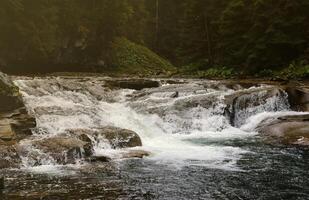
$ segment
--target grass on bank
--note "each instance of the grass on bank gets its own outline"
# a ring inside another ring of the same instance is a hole
[[[233,78],[247,77],[256,78],[285,79],[283,80],[296,79],[309,79],[309,63],[305,61],[300,61],[298,62],[293,62],[287,67],[280,70],[264,69],[254,74],[249,74],[241,70],[229,67],[222,66],[210,67],[204,67],[202,62],[195,63],[182,67],[178,70],[178,74],[181,76],[200,78],[222,79]]]
[[[176,69],[169,61],[161,57],[146,47],[132,42],[125,38],[121,37],[116,39],[111,43],[110,61],[113,71],[114,71],[120,74],[137,75],[149,76],[166,75],[174,73]]]

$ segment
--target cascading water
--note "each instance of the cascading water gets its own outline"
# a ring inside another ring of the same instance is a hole
[[[140,91],[135,90],[111,88],[105,83],[116,80],[102,77],[46,77],[40,78],[14,77],[15,83],[19,87],[28,111],[36,118],[37,127],[33,130],[33,134],[18,142],[17,151],[21,158],[21,169],[12,169],[0,171],[5,177],[5,190],[0,195],[4,199],[173,199],[177,200],[198,199],[280,199],[309,199],[308,177],[308,152],[298,149],[268,145],[261,140],[261,135],[256,132],[260,124],[277,117],[291,115],[299,115],[304,113],[290,111],[286,93],[280,87],[268,85],[241,86],[234,83],[228,84],[219,81],[197,80],[173,80],[174,84],[167,84],[168,80],[160,80],[161,87],[144,89]],[[106,137],[93,135],[91,131],[96,132],[107,126],[128,129],[137,133],[141,139],[144,146],[132,148],[116,148]],[[111,158],[110,162],[93,161],[88,154],[89,149],[81,140],[79,132],[87,134],[87,139],[91,141],[95,158]],[[151,154],[141,159],[123,159],[126,153],[143,150]],[[75,147],[67,150],[67,146]]]
[[[199,82],[176,85],[163,85],[159,88],[138,91],[122,89],[110,91],[104,87],[104,79],[67,79],[59,78],[27,79],[18,78],[15,82],[21,90],[29,112],[35,116],[37,121],[37,127],[32,138],[26,140],[21,144],[28,152],[23,158],[23,166],[28,167],[39,165],[57,164],[52,158],[32,146],[31,142],[45,138],[68,134],[69,129],[95,129],[107,126],[113,126],[132,130],[138,133],[143,143],[142,149],[149,151],[152,155],[148,158],[161,163],[166,163],[179,166],[190,165],[201,165],[214,168],[234,169],[234,165],[239,158],[248,151],[242,148],[225,145],[205,145],[202,141],[221,141],[252,136],[257,134],[253,131],[246,131],[240,128],[250,116],[267,111],[281,111],[289,109],[284,96],[277,96],[268,98],[259,105],[254,105],[242,110],[237,110],[235,127],[231,126],[230,122],[224,114],[226,108],[225,96],[233,94],[239,91],[222,87],[216,88]],[[117,156],[117,150],[111,150],[109,144],[100,138],[95,147],[95,154],[102,155]],[[244,98],[256,98],[264,95],[262,91],[253,96]],[[172,97],[176,90],[178,94],[177,98]],[[236,108],[240,107],[236,103]],[[35,157],[35,161],[30,158]]]

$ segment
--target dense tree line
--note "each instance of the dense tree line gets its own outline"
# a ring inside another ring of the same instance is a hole
[[[9,70],[42,71],[93,71],[91,70],[102,71],[112,66],[110,51],[112,42],[119,37],[123,37],[133,42],[150,48],[161,56],[170,60],[177,67],[196,63],[200,70],[215,66],[228,66],[252,73],[266,69],[276,69],[286,67],[292,62],[304,61],[309,60],[309,0],[161,0],[20,0],[0,0],[0,64],[3,69]]]

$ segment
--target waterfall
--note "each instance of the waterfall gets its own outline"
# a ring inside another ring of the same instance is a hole
[[[268,97],[267,86],[260,86],[256,88],[246,88],[230,89],[221,85],[217,82],[204,81],[204,82],[191,80],[187,83],[177,84],[164,84],[160,87],[138,91],[126,89],[115,89],[111,90],[104,86],[105,78],[73,78],[57,77],[33,78],[15,77],[15,83],[20,89],[29,112],[37,118],[37,128],[33,131],[33,135],[20,143],[24,152],[22,161],[23,167],[32,167],[40,165],[55,165],[60,164],[49,154],[37,148],[34,144],[41,140],[56,137],[72,137],[70,130],[75,129],[86,130],[95,130],[109,125],[134,131],[141,137],[143,146],[134,149],[142,149],[152,153],[147,159],[160,163],[169,164],[175,166],[200,165],[212,168],[235,169],[235,165],[242,155],[250,152],[240,147],[226,145],[224,141],[251,137],[257,134],[252,127],[255,121],[249,120],[258,115],[262,121],[261,113],[277,114],[281,112],[290,112],[286,94],[272,95]],[[96,155],[108,155],[116,158],[119,153],[126,150],[113,149],[103,138],[95,138],[90,137],[95,144],[94,150]],[[232,106],[234,125],[225,114],[228,106],[226,102],[227,97],[241,92],[247,93],[238,97]],[[83,154],[76,153],[76,161],[83,160]],[[249,93],[247,91],[259,89],[257,93]],[[173,94],[177,91],[177,98]],[[252,105],[245,102],[253,102]]]

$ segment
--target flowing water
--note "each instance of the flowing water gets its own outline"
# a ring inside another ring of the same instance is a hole
[[[2,192],[3,199],[201,199],[309,199],[309,172],[308,168],[309,158],[308,151],[291,148],[276,147],[264,144],[255,129],[261,121],[269,117],[290,114],[299,114],[289,110],[289,105],[285,94],[272,96],[263,101],[265,89],[272,87],[268,85],[259,85],[251,87],[228,87],[216,81],[182,80],[176,84],[168,84],[162,79],[160,87],[138,91],[127,89],[119,89],[109,90],[105,85],[106,78],[98,77],[69,78],[65,77],[53,77],[37,78],[15,77],[15,82],[21,90],[28,112],[36,117],[37,127],[33,132],[33,136],[22,141],[20,145],[25,152],[22,156],[21,169],[6,170],[1,172],[6,178],[6,188]],[[138,133],[144,146],[135,149],[141,149],[151,153],[149,157],[142,159],[120,159],[120,154],[128,149],[112,149],[104,139],[96,139],[94,151],[96,155],[106,155],[113,158],[112,163],[86,163],[82,155],[76,156],[74,164],[60,165],[48,154],[33,146],[34,142],[46,138],[69,134],[71,129],[88,129],[95,130],[107,126],[113,126],[132,130]],[[239,92],[253,91],[262,91],[245,97],[251,101],[260,103],[250,105],[244,110],[236,102],[233,126],[226,114],[226,97]]]

